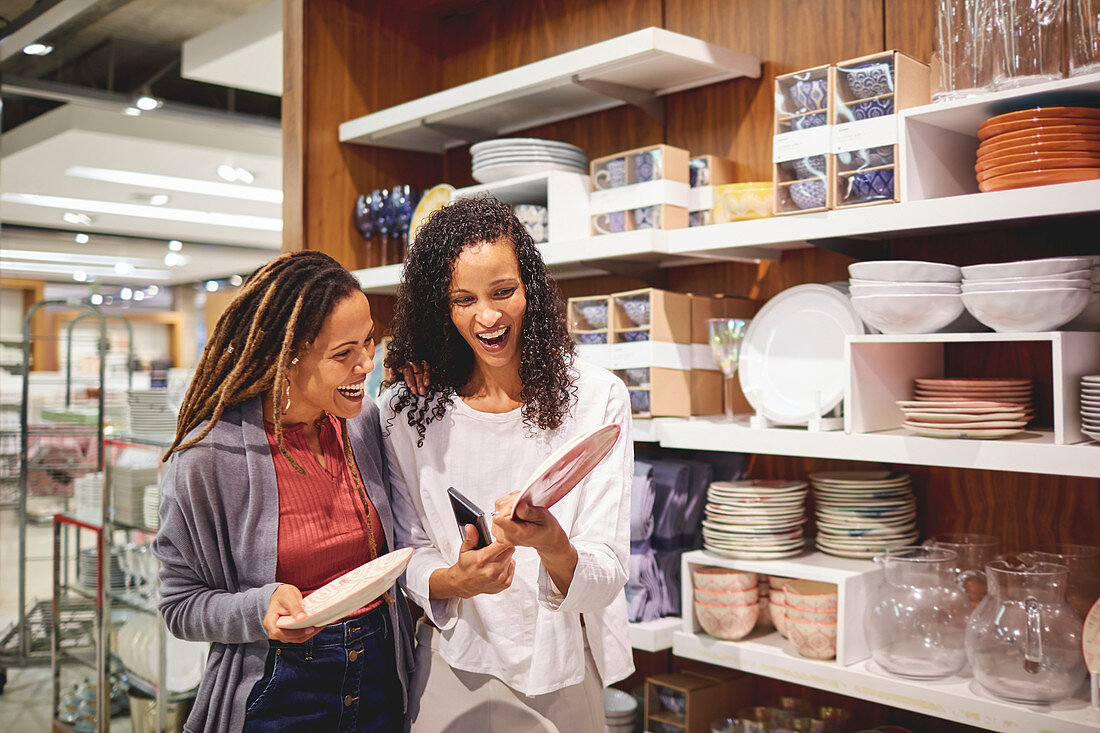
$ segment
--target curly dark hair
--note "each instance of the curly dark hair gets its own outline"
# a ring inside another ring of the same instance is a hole
[[[421,447],[428,424],[443,417],[457,390],[469,381],[474,367],[474,354],[451,321],[450,290],[455,262],[464,249],[480,243],[510,240],[513,244],[526,297],[526,310],[520,335],[520,370],[522,410],[525,425],[532,429],[555,429],[561,425],[575,397],[574,344],[568,332],[563,297],[531,237],[507,203],[485,196],[459,199],[433,214],[418,231],[405,263],[392,323],[392,337],[384,364],[394,371],[394,380],[386,384],[401,384],[390,404],[396,414],[408,409],[407,422],[417,430]],[[424,362],[431,373],[427,395],[415,395],[404,386],[401,366]]]

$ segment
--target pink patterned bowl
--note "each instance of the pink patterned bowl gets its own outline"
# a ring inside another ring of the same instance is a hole
[[[798,620],[787,617],[786,622],[788,636],[801,656],[816,659],[829,659],[834,658],[836,654],[837,624],[816,623]]]
[[[752,630],[758,617],[759,605],[755,603],[742,606],[716,606],[695,601],[695,612],[700,624],[707,633],[715,638],[727,640],[736,640],[744,637]]]
[[[694,592],[694,600],[704,603],[721,606],[740,606],[752,604],[758,602],[758,588],[754,586],[744,590],[723,592],[711,591],[706,591],[696,588]]]
[[[772,599],[769,599],[769,610],[772,622],[781,636],[787,638],[786,618],[785,611],[785,605]]]
[[[834,611],[816,611],[800,608],[788,602],[785,608],[785,614],[788,619],[792,619],[817,623],[831,623],[835,624],[837,621],[837,613]]]
[[[835,584],[816,581],[795,579],[787,581],[784,586],[786,603],[805,610],[818,611],[837,611],[837,588]]]
[[[692,574],[694,588],[709,592],[725,592],[742,591],[757,586],[758,581],[756,573],[739,571],[727,568],[711,567],[701,567],[693,570]]]
[[[769,598],[765,595],[760,595],[758,602],[759,610],[756,625],[757,628],[767,628],[773,626],[771,618]]]

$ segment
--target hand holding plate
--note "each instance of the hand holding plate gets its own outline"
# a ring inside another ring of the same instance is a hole
[[[321,631],[323,627],[308,627],[301,629],[287,629],[276,624],[277,620],[282,617],[291,617],[295,619],[304,618],[307,614],[302,605],[302,596],[300,591],[297,587],[287,584],[282,584],[273,593],[263,620],[263,625],[270,639],[277,641],[291,643],[303,643]]]
[[[532,506],[516,491],[497,500],[493,517],[493,534],[499,542],[510,545],[531,547],[537,550],[550,552],[562,550],[569,542],[568,537],[556,519],[547,508]]]

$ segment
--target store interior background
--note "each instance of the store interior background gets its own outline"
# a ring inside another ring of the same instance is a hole
[[[341,121],[648,26],[659,26],[760,57],[762,77],[724,82],[664,97],[664,123],[626,106],[517,133],[565,140],[584,148],[591,158],[658,142],[730,158],[739,165],[739,180],[767,180],[771,177],[772,79],[775,75],[894,48],[928,62],[935,14],[934,0],[592,0],[352,2],[348,0],[115,1],[94,3],[45,36],[55,46],[51,55],[32,58],[0,44],[4,134],[0,140],[1,336],[19,335],[24,306],[44,297],[79,298],[98,293],[134,322],[137,357],[145,364],[172,359],[175,367],[192,366],[207,328],[232,292],[230,277],[247,273],[282,250],[305,248],[327,251],[353,270],[368,264],[363,242],[351,224],[351,208],[357,194],[397,183],[471,185],[468,147],[436,155],[339,144],[335,131]],[[913,466],[922,536],[952,531],[994,534],[1008,551],[1043,542],[1094,542],[1100,514],[1095,479]],[[781,262],[711,264],[662,270],[655,284],[619,274],[562,281],[566,296],[614,292],[654,284],[676,291],[743,295],[762,302],[796,283],[846,280],[849,257],[819,246],[785,252]],[[993,230],[885,241],[868,255],[970,264],[1043,256],[1086,252],[1093,245],[1098,219],[1094,216]],[[218,183],[221,164],[248,170],[255,182],[229,186],[282,191],[281,202],[106,182],[71,174],[74,167],[131,171]],[[952,351],[952,373],[961,376],[1020,375],[1050,387],[1050,355],[1037,346],[1005,345]],[[966,727],[759,677],[759,700],[790,694],[854,707],[863,723],[894,720],[918,730],[970,730]],[[809,471],[861,467],[867,464],[761,455],[752,459],[753,478],[803,478]],[[623,686],[629,689],[651,673],[695,665],[666,653],[635,653],[639,672]],[[128,204],[136,216],[51,205],[21,194]],[[13,582],[10,510],[0,508],[0,588]],[[180,49],[192,38],[206,38],[204,82],[182,78],[190,64]],[[173,208],[252,217],[229,226],[164,218]],[[124,111],[144,91],[165,100],[164,107],[132,117]],[[30,0],[0,0],[0,16],[9,21],[34,5]],[[392,316],[392,298],[371,296],[376,319],[384,327]],[[158,294],[124,302],[120,290],[145,288],[157,283]],[[16,608],[7,597],[0,600],[0,627],[9,621]],[[41,545],[41,581],[48,588],[48,546]],[[12,686],[0,699],[0,722],[12,697]],[[277,66],[278,87],[263,88]],[[171,201],[154,207],[154,194],[167,194]],[[74,281],[77,270],[95,282]],[[60,328],[43,320],[35,329]]]

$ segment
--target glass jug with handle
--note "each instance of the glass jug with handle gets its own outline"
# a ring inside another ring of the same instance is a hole
[[[966,634],[966,653],[975,678],[987,690],[997,696],[1018,702],[1035,703],[1052,703],[1070,696],[1081,683],[1085,670],[1082,648],[1082,623],[1065,599],[1069,570],[1066,566],[1054,563],[1022,561],[1019,557],[1007,556],[986,565],[988,593],[971,615]]]
[[[947,533],[936,535],[924,541],[921,545],[927,548],[939,548],[952,550],[957,553],[956,570],[959,580],[973,607],[977,606],[987,592],[985,570],[985,565],[995,559],[1000,551],[1000,540],[994,536],[977,534],[957,533]]]

